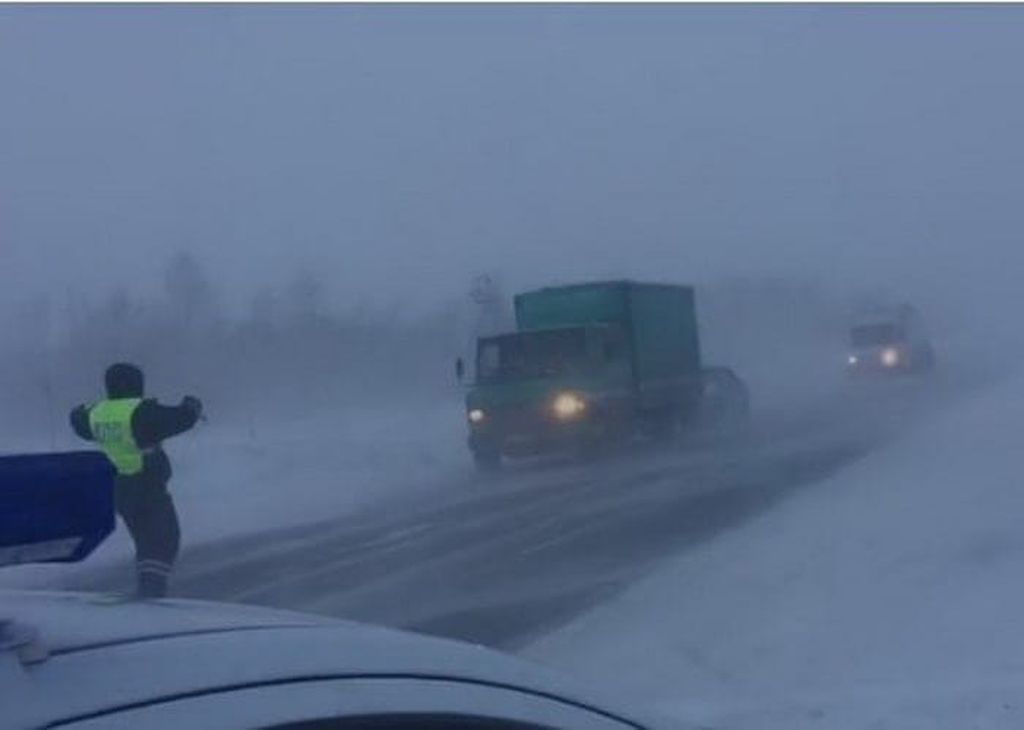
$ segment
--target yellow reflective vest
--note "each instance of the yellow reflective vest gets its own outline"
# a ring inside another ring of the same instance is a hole
[[[100,401],[89,410],[89,423],[93,438],[116,468],[118,474],[122,476],[132,476],[142,472],[144,465],[144,451],[136,444],[132,430],[132,418],[142,399],[138,398],[126,398]]]

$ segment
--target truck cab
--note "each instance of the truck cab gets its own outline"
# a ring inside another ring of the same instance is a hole
[[[935,355],[920,314],[910,304],[888,309],[876,309],[863,313],[856,318],[849,331],[849,352],[847,358],[848,372],[852,375],[874,375],[920,374],[929,371],[934,367]]]
[[[518,295],[515,300],[517,331],[478,339],[475,360],[475,381],[466,398],[466,414],[470,429],[469,445],[477,465],[484,469],[496,468],[504,457],[518,457],[577,449],[593,449],[613,439],[627,437],[638,424],[666,424],[695,409],[701,392],[700,360],[693,292],[689,287],[648,284],[620,281],[546,288]]]
[[[506,334],[479,339],[476,358],[476,384],[467,399],[467,416],[470,423],[470,447],[480,466],[493,466],[502,456],[526,456],[599,442],[616,422],[624,419],[629,385],[629,363],[621,332],[615,326],[596,324],[587,326],[558,327]]]

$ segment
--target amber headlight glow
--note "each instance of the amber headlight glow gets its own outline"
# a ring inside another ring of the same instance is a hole
[[[900,363],[900,354],[898,350],[894,348],[887,348],[882,351],[880,356],[882,364],[887,367],[894,367]]]
[[[572,393],[561,393],[555,399],[552,406],[555,416],[561,420],[569,420],[579,416],[586,410],[586,403],[584,399],[577,395]]]

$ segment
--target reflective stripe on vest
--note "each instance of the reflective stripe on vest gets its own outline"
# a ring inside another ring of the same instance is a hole
[[[132,431],[132,418],[136,409],[142,401],[138,398],[103,400],[89,410],[89,424],[94,439],[122,476],[130,476],[142,472],[144,463],[144,452],[136,444]]]

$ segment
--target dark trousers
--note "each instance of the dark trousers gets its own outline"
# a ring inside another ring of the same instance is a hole
[[[179,524],[174,504],[165,484],[138,477],[118,478],[115,489],[116,507],[133,540],[136,552],[137,592],[141,597],[161,597],[167,594],[169,577],[179,550],[180,542]]]

